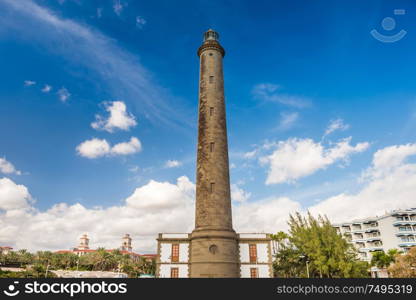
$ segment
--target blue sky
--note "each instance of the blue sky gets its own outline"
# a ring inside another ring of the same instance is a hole
[[[169,186],[182,190],[178,177],[191,186],[195,180],[195,170],[198,73],[198,58],[196,54],[205,30],[213,28],[220,33],[220,40],[226,51],[224,67],[231,175],[236,213],[258,209],[270,206],[282,214],[269,217],[280,222],[254,223],[252,231],[280,229],[290,211],[311,209],[337,217],[336,204],[327,204],[344,195],[347,202],[362,199],[377,202],[377,195],[367,191],[395,172],[390,169],[382,179],[378,177],[377,151],[380,157],[391,150],[399,162],[388,168],[412,168],[416,134],[416,63],[413,56],[416,51],[416,5],[411,1],[298,1],[90,1],[74,0],[24,1],[0,0],[0,159],[0,178],[7,178],[3,186],[4,203],[10,200],[9,190],[18,189],[22,206],[0,205],[0,220],[8,226],[7,211],[22,209],[34,220],[52,213],[51,227],[58,218],[53,210],[54,204],[63,203],[68,209],[80,206],[89,213],[98,211],[107,218],[109,208],[125,206],[139,192],[158,182],[168,188],[161,207],[170,201]],[[82,232],[91,232],[104,245],[119,243],[115,237],[137,224],[133,221],[103,235],[98,228],[86,223],[78,228],[66,228],[71,239],[51,244],[53,232],[43,234],[44,244],[31,241],[15,240],[6,233],[0,235],[0,242],[34,249],[42,247],[69,247]],[[379,213],[392,208],[412,205],[413,186],[398,186],[394,188],[408,192],[394,203],[364,209],[362,214]],[[137,239],[148,237],[138,249],[151,252],[154,232],[169,231],[169,226],[162,227],[166,214],[157,217],[160,226],[149,232],[133,231]],[[374,29],[385,35],[393,35],[404,29],[407,35],[395,43],[385,43],[375,39],[369,32]],[[95,139],[109,148],[89,157],[78,146]],[[108,117],[116,102],[122,122],[112,124]],[[385,30],[381,23],[387,16],[396,20],[395,29]],[[141,203],[141,214],[153,214],[154,210]],[[276,205],[273,200],[290,201],[289,208]],[[177,230],[188,230],[192,221],[186,221]],[[404,9],[405,14],[394,14],[394,9]],[[407,173],[406,178],[413,178],[414,173]],[[68,223],[71,217],[62,213]],[[371,179],[362,179],[372,172]],[[397,184],[403,182],[397,174]],[[344,217],[355,216],[353,211]]]

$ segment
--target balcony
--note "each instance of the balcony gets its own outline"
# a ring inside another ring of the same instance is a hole
[[[416,220],[398,220],[394,222],[393,221],[393,226],[409,225],[416,225]]]
[[[370,246],[363,249],[370,251],[371,252],[378,251],[382,251],[384,250],[382,246]]]
[[[367,237],[366,240],[367,242],[380,241],[381,241],[381,237],[379,236],[374,236],[370,237]]]
[[[369,227],[365,229],[365,231],[366,233],[371,232],[379,232],[379,231],[378,227]]]
[[[402,242],[402,241],[398,244],[400,248],[401,247],[411,247],[416,246],[416,241],[410,242]]]
[[[410,231],[400,231],[395,234],[397,236],[416,236],[416,232]]]

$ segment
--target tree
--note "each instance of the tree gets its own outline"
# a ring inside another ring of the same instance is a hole
[[[416,276],[416,247],[412,247],[408,252],[407,254],[401,255],[397,255],[396,258],[395,262],[388,268],[389,275],[394,278],[415,278]]]
[[[60,269],[82,270],[121,271],[127,273],[129,277],[137,277],[141,274],[155,274],[155,259],[145,259],[142,257],[134,257],[129,254],[123,254],[118,250],[113,250],[109,251],[99,247],[97,251],[86,253],[80,257],[73,253],[53,253],[49,251],[38,251],[35,255],[25,250],[20,250],[16,252],[10,252],[6,255],[1,253],[0,260],[1,264],[15,266],[26,267],[26,271],[18,272],[0,272],[0,277],[28,277],[35,278],[47,276],[54,277],[53,273],[48,270],[62,270]]]
[[[399,250],[395,249],[391,249],[386,253],[383,251],[379,251],[373,252],[371,261],[371,265],[379,268],[382,269],[389,267],[391,263],[394,263],[397,255],[400,253]]]
[[[280,231],[275,234],[272,234],[271,237],[273,243],[273,247],[275,252],[279,251],[282,246],[283,246],[282,244],[287,240],[289,236],[284,232],[282,231]]]
[[[367,262],[359,261],[356,249],[337,233],[327,218],[321,216],[314,218],[309,212],[307,217],[303,217],[299,212],[294,215],[291,215],[288,223],[289,227],[288,242],[280,245],[280,249],[275,258],[274,269],[277,276],[282,277],[307,277],[307,266],[309,270],[310,277],[344,278],[369,277]]]

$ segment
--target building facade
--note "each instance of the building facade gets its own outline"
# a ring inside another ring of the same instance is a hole
[[[373,251],[383,251],[387,252],[390,249],[398,249],[405,253],[412,247],[416,245],[416,208],[402,210],[396,210],[382,216],[356,220],[349,222],[333,225],[337,230],[337,232],[341,234],[351,243],[356,247],[362,260],[371,261]]]
[[[247,278],[268,278],[273,276],[272,263],[272,248],[270,234],[256,233],[252,234],[246,233],[237,235],[238,251],[238,273],[236,277]],[[160,278],[186,278],[191,277],[190,268],[191,234],[183,234],[166,233],[159,234],[158,243],[158,254],[156,276]]]
[[[13,248],[8,246],[0,246],[0,254],[5,255],[6,255],[13,251]]]
[[[158,245],[157,276],[161,277],[222,278],[255,277],[272,277],[271,256],[271,240],[268,234],[238,234],[233,230],[231,204],[228,151],[223,72],[223,58],[225,54],[224,48],[219,44],[219,34],[211,29],[204,33],[203,42],[197,52],[200,62],[198,124],[198,136],[196,174],[196,190],[195,227],[191,234],[159,234]]]
[[[139,261],[140,257],[146,260],[152,260],[156,259],[157,255],[155,254],[139,254],[132,251],[132,239],[129,234],[125,234],[121,240],[121,247],[114,249],[107,249],[104,251],[111,252],[118,250],[120,253],[125,255],[129,255],[133,261]],[[78,246],[69,250],[60,250],[55,253],[73,253],[79,256],[86,255],[84,254],[95,252],[98,250],[94,249],[90,249],[89,244],[90,239],[89,239],[87,234],[84,234],[80,237]]]

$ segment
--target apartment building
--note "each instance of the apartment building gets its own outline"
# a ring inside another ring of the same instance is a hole
[[[333,225],[337,230],[341,234],[358,249],[361,260],[371,261],[371,252],[378,251],[387,251],[394,248],[406,252],[412,247],[416,245],[416,208],[401,210],[395,210],[382,216],[354,220],[350,222]]]

